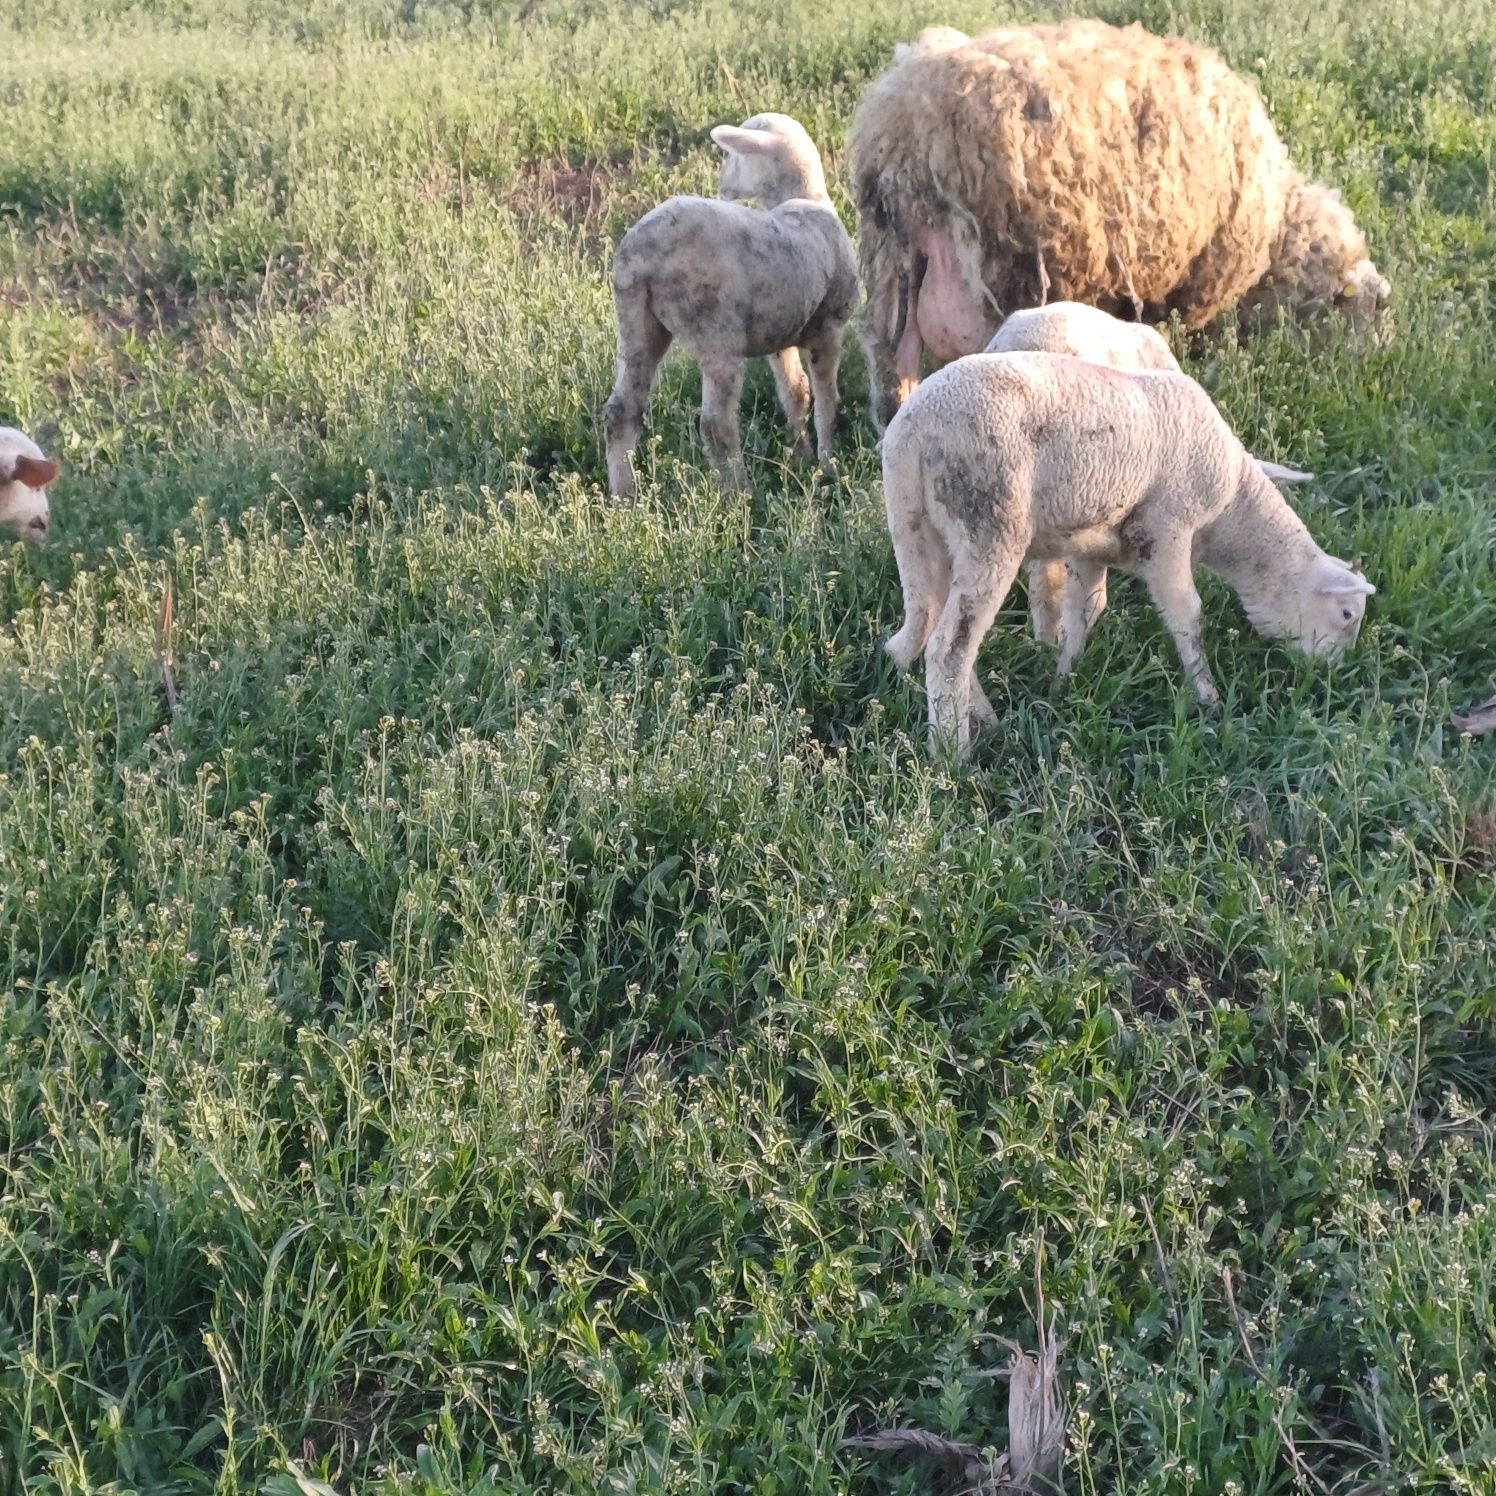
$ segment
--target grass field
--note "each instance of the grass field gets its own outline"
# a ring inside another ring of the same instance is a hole
[[[593,418],[612,380],[608,248],[647,205],[715,180],[707,127],[768,107],[796,113],[822,143],[847,217],[844,140],[859,91],[916,26],[1061,14],[960,0],[653,0],[11,0],[0,24],[0,422],[28,426],[65,465],[46,545],[0,549],[0,1492],[39,1493],[592,1492],[914,1492],[923,1475],[838,1446],[845,1435],[906,1422],[976,1443],[1005,1443],[1002,1334],[1026,1342],[1037,1229],[1071,1411],[1066,1489],[1093,1492],[1496,1491],[1496,740],[1461,738],[1447,712],[1488,695],[1496,668],[1496,8],[1479,0],[1102,0],[1101,13],[1209,40],[1259,80],[1297,160],[1344,187],[1397,294],[1397,336],[1385,349],[1207,341],[1189,360],[1250,446],[1323,475],[1294,499],[1330,550],[1361,558],[1379,588],[1355,653],[1328,669],[1258,640],[1223,587],[1206,588],[1208,648],[1227,708],[1212,720],[1186,706],[1173,648],[1136,586],[1124,582],[1066,693],[1013,598],[981,659],[1003,725],[968,773],[927,762],[922,687],[880,657],[900,604],[855,350],[835,480],[784,467],[768,371],[751,377],[745,424],[756,489],[745,504],[704,477],[690,362],[668,364],[652,409],[639,507],[609,506]],[[169,713],[155,653],[168,586],[179,710]]]

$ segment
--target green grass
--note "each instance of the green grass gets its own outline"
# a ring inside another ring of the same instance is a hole
[[[879,654],[900,605],[855,351],[835,482],[785,469],[767,371],[749,381],[751,502],[722,495],[702,473],[695,369],[672,361],[653,404],[640,506],[609,506],[593,418],[612,378],[608,246],[647,205],[713,181],[707,127],[767,107],[797,113],[822,141],[842,192],[850,111],[894,42],[924,23],[1060,13],[923,4],[437,0],[13,0],[0,27],[0,421],[30,427],[65,464],[48,545],[0,553],[0,1493],[308,1492],[393,1493],[913,1491],[920,1477],[837,1449],[842,1435],[905,1420],[973,1442],[1004,1442],[1001,1333],[1024,1339],[1036,1228],[1073,1412],[1065,1481],[1077,1493],[1291,1491],[1289,1440],[1320,1486],[1496,1493],[1496,748],[1447,725],[1496,675],[1495,9],[1476,0],[1104,4],[1104,13],[1209,39],[1260,80],[1296,158],[1345,188],[1397,293],[1397,338],[1384,350],[1206,342],[1190,359],[1250,446],[1323,475],[1295,500],[1327,547],[1362,559],[1378,587],[1358,649],[1328,669],[1256,639],[1222,586],[1207,588],[1208,648],[1228,704],[1214,721],[1186,708],[1173,649],[1137,588],[1125,582],[1066,693],[1012,600],[981,661],[1003,725],[970,773],[926,761],[922,689]],[[174,589],[179,713],[168,715],[153,654],[165,587]]]

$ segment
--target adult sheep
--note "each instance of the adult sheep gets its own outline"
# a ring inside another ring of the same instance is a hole
[[[1185,41],[1089,20],[997,30],[972,39],[945,27],[930,28],[873,84],[857,108],[850,143],[867,311],[861,334],[870,366],[875,421],[882,427],[919,378],[923,352],[939,363],[981,350],[1007,311],[1063,298],[1141,320],[1161,321],[1177,310],[1187,328],[1202,328],[1237,302],[1244,320],[1275,314],[1277,307],[1306,320],[1331,307],[1364,324],[1379,313],[1391,289],[1367,257],[1364,236],[1334,190],[1309,182],[1293,169],[1254,82],[1233,72],[1215,51]]]

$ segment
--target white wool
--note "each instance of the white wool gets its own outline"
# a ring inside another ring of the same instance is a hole
[[[1062,301],[1011,313],[986,346],[985,352],[1036,352],[1066,354],[1121,369],[1182,372],[1164,337],[1149,325],[1123,321],[1091,305]],[[1060,674],[1068,673],[1107,602],[1105,567],[1100,569],[1091,587],[1083,593],[1079,575],[1064,559],[1031,562],[1026,569],[1031,619],[1036,640],[1061,647]],[[1260,460],[1258,464],[1273,481],[1290,484],[1308,481],[1313,475]]]
[[[1324,553],[1197,383],[1182,373],[1123,371],[1065,355],[1045,353],[986,353],[956,360],[922,383],[891,421],[883,443],[885,503],[905,598],[905,624],[885,647],[905,667],[925,654],[932,739],[968,753],[973,718],[993,715],[973,673],[977,650],[1025,560],[1066,560],[1086,598],[1104,567],[1116,566],[1141,577],[1172,636],[1189,680],[1202,703],[1219,700],[1204,657],[1200,600],[1192,576],[1196,563],[1212,568],[1235,589],[1254,628],[1314,655],[1334,654],[1355,640],[1373,587],[1356,569]]]
[[[805,436],[813,389],[817,448],[822,464],[829,462],[838,406],[837,379],[843,335],[857,302],[857,268],[854,247],[827,193],[819,152],[802,126],[786,115],[760,113],[738,126],[716,126],[711,137],[725,152],[717,199],[684,196],[670,199],[641,218],[620,242],[612,270],[618,325],[618,358],[614,389],[604,411],[610,492],[625,498],[635,492],[630,456],[638,439],[655,370],[671,342],[678,339],[701,365],[703,380],[702,437],[716,470],[741,487],[746,486],[737,416],[747,359],[769,357],[797,456],[809,452]]]

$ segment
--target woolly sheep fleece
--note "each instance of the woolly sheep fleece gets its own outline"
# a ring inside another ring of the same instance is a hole
[[[930,28],[873,84],[857,108],[850,143],[867,314],[863,333],[878,384],[887,389],[932,232],[952,247],[961,278],[987,324],[966,352],[978,351],[1006,311],[1058,299],[1083,301],[1124,316],[1159,322],[1176,310],[1190,329],[1207,325],[1239,299],[1246,315],[1284,305],[1298,313],[1334,303],[1358,315],[1377,311],[1389,289],[1366,257],[1365,240],[1338,196],[1293,172],[1255,83],[1233,72],[1212,49],[1090,19],[994,31],[971,40],[947,27]]]

